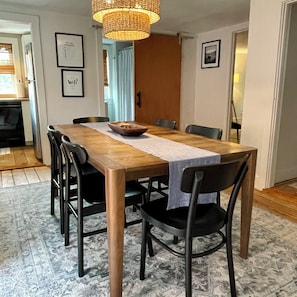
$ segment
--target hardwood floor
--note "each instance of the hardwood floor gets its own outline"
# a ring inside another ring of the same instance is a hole
[[[50,168],[39,161],[35,158],[33,148],[31,147],[26,147],[24,148],[11,148],[11,154],[5,154],[5,150],[1,156],[1,148],[0,151],[0,188],[10,187],[17,185],[22,185],[45,181],[50,181]],[[297,223],[297,178],[295,179],[278,184],[274,187],[261,191],[255,190],[254,201],[254,205],[255,205]]]
[[[26,146],[22,147],[0,148],[0,170],[6,170],[13,169],[26,168],[31,167],[44,166],[44,164],[35,157],[34,150],[33,146]]]
[[[9,187],[18,185],[22,185],[50,180],[50,168],[37,159],[36,158],[34,152],[34,148],[31,146],[26,146],[24,147],[0,148],[0,188]]]
[[[269,188],[262,191],[255,190],[254,201],[254,205],[258,206],[278,215],[297,223],[297,178],[276,185],[275,187]]]
[[[50,168],[46,166],[38,166],[40,167],[35,167],[20,169],[14,169],[10,170],[0,171],[0,188],[11,187],[13,186],[24,185],[32,183],[36,183],[46,181],[50,181]]]

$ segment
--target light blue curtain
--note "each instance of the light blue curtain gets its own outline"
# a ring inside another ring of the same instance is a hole
[[[134,55],[133,47],[130,47],[123,49],[118,52],[118,121],[125,121],[134,120],[134,62],[133,53]]]

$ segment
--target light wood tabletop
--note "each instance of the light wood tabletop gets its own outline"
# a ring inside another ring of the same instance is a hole
[[[164,175],[168,174],[168,162],[115,139],[88,127],[78,124],[73,125],[56,125],[56,129],[60,130],[64,134],[68,135],[72,142],[78,143],[84,146],[88,152],[89,156],[89,162],[105,175],[107,212],[108,238],[109,267],[110,297],[122,297],[123,258],[124,242],[124,231],[125,185],[126,181],[140,178]],[[241,226],[240,249],[239,253],[242,258],[248,258],[248,251],[250,230],[254,188],[255,171],[256,167],[257,150],[254,148],[234,143],[215,140],[192,134],[185,133],[177,130],[172,130],[162,127],[139,123],[148,127],[147,133],[174,141],[217,153],[221,155],[221,162],[225,161],[235,159],[248,153],[250,155],[248,161],[249,170],[246,176],[242,187],[241,200]],[[134,268],[138,270],[139,266]]]

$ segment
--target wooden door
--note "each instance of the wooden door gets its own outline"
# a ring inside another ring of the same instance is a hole
[[[135,41],[134,45],[135,77],[135,119],[136,121],[154,124],[157,118],[161,118],[173,120],[177,121],[177,127],[179,126],[180,110],[180,92],[181,70],[181,46],[179,43],[179,39],[175,36],[152,34],[149,38],[139,41]]]

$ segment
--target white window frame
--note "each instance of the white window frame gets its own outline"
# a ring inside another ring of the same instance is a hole
[[[21,65],[21,57],[19,47],[19,45],[21,42],[20,38],[16,37],[8,37],[0,36],[0,43],[5,43],[12,44],[12,49],[14,58],[15,76],[15,95],[17,98],[17,82],[23,82],[22,72]]]

